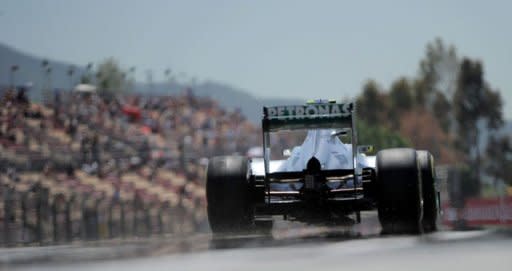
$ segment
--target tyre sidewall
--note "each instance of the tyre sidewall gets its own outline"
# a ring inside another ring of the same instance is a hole
[[[418,162],[415,150],[404,148],[398,149],[389,149],[381,151],[377,154],[377,175],[378,209],[379,219],[383,228],[383,233],[421,233],[422,229],[421,222],[423,213],[422,190],[421,179]]]
[[[434,164],[434,160],[432,155],[427,151],[417,151],[417,155],[422,179],[422,193],[424,205],[423,212],[423,226],[426,232],[431,232],[437,230],[437,219],[439,210],[438,203],[438,195],[436,190],[435,177],[436,179]]]
[[[249,226],[252,222],[253,216],[251,212],[250,199],[248,191],[248,161],[245,157],[239,156],[221,156],[210,159],[207,170],[206,190],[208,218],[210,223],[210,226],[214,232],[239,231],[243,230]]]

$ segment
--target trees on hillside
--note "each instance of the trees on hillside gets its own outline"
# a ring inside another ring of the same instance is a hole
[[[410,141],[415,148],[420,149],[428,150],[436,157],[436,161],[441,164],[456,163],[456,158],[455,154],[450,147],[450,136],[443,131],[433,114],[424,108],[420,107],[417,107],[399,116],[399,131],[401,135]]]
[[[452,108],[451,101],[458,69],[458,60],[454,46],[445,46],[442,40],[438,39],[427,45],[425,56],[420,62],[418,77],[412,78],[400,77],[391,84],[389,91],[385,91],[372,80],[367,81],[358,100],[358,116],[371,125],[380,125],[393,131],[397,131],[410,142],[412,146],[431,150],[443,163],[453,162],[455,155],[451,143],[450,129],[452,117],[451,112]]]
[[[114,94],[123,91],[126,82],[125,73],[121,68],[119,64],[114,58],[109,58],[99,64],[96,73],[96,80],[97,84],[101,91],[110,94]]]
[[[391,106],[390,110],[395,110],[399,112],[409,111],[414,105],[414,92],[413,94],[408,78],[402,77],[392,83],[389,94]]]
[[[410,146],[411,144],[394,129],[394,124],[389,121],[393,118],[389,118],[390,110],[394,104],[404,108],[408,107],[409,102],[398,94],[403,92],[407,92],[408,82],[397,82],[396,88],[398,93],[392,97],[396,99],[390,99],[389,95],[382,90],[375,81],[369,80],[364,85],[362,94],[358,97],[356,106],[358,118],[358,138],[360,144],[369,144],[374,146],[377,150],[385,148],[400,147]]]
[[[408,78],[402,77],[392,83],[391,88],[389,92],[389,101],[390,105],[389,110],[389,114],[390,124],[393,129],[400,129],[400,116],[404,113],[412,109],[414,105],[414,94],[412,90]]]
[[[388,110],[388,106],[386,96],[374,80],[368,80],[363,87],[363,90],[357,101],[357,109],[358,115],[369,123],[376,123],[385,122],[387,119],[386,115]]]
[[[416,97],[418,104],[431,108],[434,102],[436,97],[440,93],[450,100],[455,91],[459,66],[459,60],[457,56],[455,47],[452,45],[447,46],[440,38],[436,38],[434,41],[427,44],[424,58],[420,60],[418,80],[422,82],[421,87],[417,89]]]
[[[378,150],[386,148],[405,147],[410,147],[412,144],[396,131],[394,131],[384,126],[376,124],[370,124],[363,120],[359,120],[357,123],[358,139],[358,144],[365,145],[370,145],[374,146],[375,150]]]
[[[438,121],[440,126],[444,132],[448,133],[452,131],[453,123],[452,118],[453,120],[453,107],[451,102],[442,92],[437,92],[434,97],[434,101],[431,110],[434,115]]]
[[[480,176],[481,153],[479,148],[480,144],[480,133],[481,129],[495,130],[503,125],[502,108],[502,104],[501,97],[497,91],[493,91],[485,82],[483,76],[483,67],[480,61],[472,60],[466,57],[461,64],[455,94],[454,92],[453,104],[457,128],[456,148],[465,154],[466,162],[474,166],[477,176]]]
[[[362,93],[358,98],[358,116],[369,125],[381,126],[392,131],[399,131],[401,136],[407,139],[413,147],[428,149],[435,154],[437,160],[446,163],[453,163],[462,160],[468,165],[468,173],[475,174],[473,179],[478,180],[481,162],[479,146],[481,136],[479,130],[484,127],[492,132],[503,125],[502,100],[498,91],[492,89],[485,81],[482,62],[467,58],[459,59],[454,46],[445,44],[441,39],[437,39],[427,44],[425,54],[419,65],[419,71],[417,77],[413,78],[400,77],[392,83],[388,91],[384,91],[375,81],[370,80],[365,83]],[[493,157],[503,157],[497,155]]]
[[[456,48],[452,45],[447,46],[439,37],[436,40],[427,44],[424,58],[420,61],[419,68],[419,73],[415,90],[417,104],[430,110],[439,122],[445,132],[452,132],[453,113],[450,104],[456,89],[459,70],[459,60],[456,52]]]
[[[504,181],[509,185],[512,185],[512,139],[509,137],[497,137],[492,136],[489,140],[489,144],[487,146],[486,153],[489,158],[486,162],[486,171],[489,175],[494,176],[495,179],[500,179]]]

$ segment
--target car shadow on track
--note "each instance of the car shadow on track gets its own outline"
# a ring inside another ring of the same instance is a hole
[[[317,243],[334,242],[338,242],[357,239],[374,238],[380,236],[380,229],[374,229],[374,225],[371,225],[372,230],[368,230],[368,225],[354,224],[353,220],[349,219],[334,221],[330,221],[326,223],[321,223],[307,224],[284,221],[276,221],[273,230],[261,233],[234,233],[212,234],[209,245],[209,250],[226,249],[252,248],[290,246]]]

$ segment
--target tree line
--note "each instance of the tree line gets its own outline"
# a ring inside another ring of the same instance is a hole
[[[493,88],[485,78],[484,66],[481,60],[465,56],[459,58],[455,46],[446,44],[439,38],[427,44],[424,57],[419,61],[417,75],[411,78],[401,77],[394,80],[389,88],[385,89],[374,80],[369,80],[365,83],[357,100],[358,119],[362,121],[361,125],[382,132],[373,134],[359,130],[363,137],[360,141],[371,143],[372,139],[379,142],[378,136],[397,137],[401,138],[376,147],[391,147],[410,146],[431,151],[436,158],[438,163],[456,165],[465,170],[470,179],[479,182],[482,174],[503,180],[512,186],[512,146],[510,138],[506,136],[498,137],[495,132],[504,126],[503,111],[503,101],[499,91]]]

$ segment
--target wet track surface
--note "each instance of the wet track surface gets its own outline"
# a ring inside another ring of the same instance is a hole
[[[374,213],[364,213],[362,224],[355,225],[321,226],[308,226],[300,224],[278,221],[272,234],[230,235],[213,237],[205,232],[187,236],[164,236],[145,239],[117,240],[45,247],[5,248],[0,250],[0,269],[33,270],[226,270],[424,270],[438,269],[443,270],[481,270],[488,267],[494,270],[512,270],[512,259],[509,254],[512,243],[512,235],[509,231],[499,230],[488,230],[457,232],[447,231],[421,236],[380,236]]]

